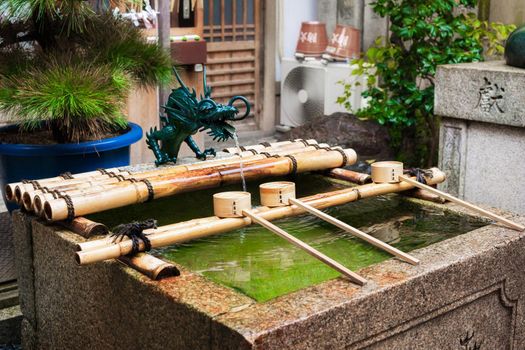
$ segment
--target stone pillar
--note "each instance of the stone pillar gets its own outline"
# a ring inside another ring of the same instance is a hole
[[[519,69],[505,65],[503,61],[446,65],[438,67],[436,78],[435,103],[435,114],[443,117],[440,133],[439,167],[447,173],[449,179],[440,187],[445,191],[470,201],[501,208],[520,213],[525,213],[525,192],[520,181],[525,172],[525,69]]]

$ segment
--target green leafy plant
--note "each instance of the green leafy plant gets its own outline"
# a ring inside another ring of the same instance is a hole
[[[84,0],[3,0],[0,6],[0,110],[9,120],[21,124],[22,130],[29,131],[46,127],[51,129],[56,142],[75,142],[98,139],[111,132],[120,132],[128,126],[122,111],[127,97],[133,86],[147,87],[171,82],[171,56],[155,44],[147,43],[140,30],[130,23],[107,12],[95,12],[90,3]]]
[[[400,159],[416,165],[430,165],[435,163],[439,131],[439,120],[434,114],[434,80],[437,66],[443,64],[482,61],[484,52],[491,56],[501,55],[503,51],[503,42],[516,26],[481,21],[473,14],[463,13],[476,6],[477,0],[378,0],[371,4],[374,11],[381,16],[390,18],[390,39],[378,38],[362,57],[351,62],[356,67],[351,74],[367,76],[362,94],[368,101],[368,106],[357,112],[359,117],[375,119],[381,124],[389,126],[394,148],[401,153],[408,138],[415,138],[418,145],[415,154],[399,154]],[[345,84],[344,95],[337,100],[347,108],[351,109],[350,98],[353,84]]]

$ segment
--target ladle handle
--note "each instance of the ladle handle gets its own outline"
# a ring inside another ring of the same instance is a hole
[[[330,258],[304,242],[291,235],[265,219],[249,211],[245,210],[242,213],[253,221],[257,223],[276,234],[285,239],[292,244],[308,253],[309,254],[332,268],[348,278],[353,282],[359,285],[364,285],[367,281],[362,277],[348,269],[336,261]]]
[[[425,190],[440,196],[450,201],[458,204],[495,220],[502,223],[511,228],[518,231],[525,231],[525,226],[519,224],[477,206],[455,197],[451,195],[436,189],[430,186],[423,184],[404,175],[400,175],[399,179],[421,189]]]
[[[394,247],[343,222],[311,206],[299,200],[290,198],[289,202],[294,204],[299,207],[322,219],[323,220],[332,224],[377,247],[386,251],[400,259],[416,266],[420,262],[417,258],[405,253]]]

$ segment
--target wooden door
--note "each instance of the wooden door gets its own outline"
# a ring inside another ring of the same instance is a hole
[[[227,103],[232,96],[243,95],[250,101],[252,109],[251,115],[237,126],[241,130],[257,130],[260,120],[262,100],[261,91],[261,79],[262,59],[261,50],[262,34],[261,13],[262,9],[260,0],[204,0],[204,37],[208,43],[208,62],[207,67],[208,83],[212,88],[212,97],[222,103]]]

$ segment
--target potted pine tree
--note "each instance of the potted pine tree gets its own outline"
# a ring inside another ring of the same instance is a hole
[[[81,172],[101,168],[129,165],[129,146],[142,137],[142,130],[138,125],[128,122],[123,114],[124,106],[131,89],[136,86],[145,87],[166,83],[171,80],[171,58],[158,45],[147,43],[140,30],[124,19],[116,17],[108,11],[94,11],[93,1],[75,0],[2,0],[0,6],[0,122],[11,124],[0,128],[1,187],[10,182],[55,176],[64,172]]]

